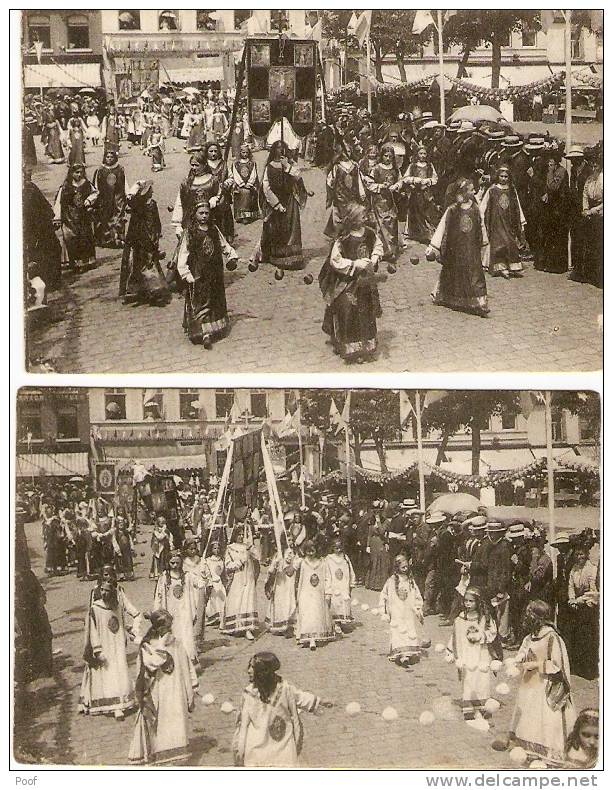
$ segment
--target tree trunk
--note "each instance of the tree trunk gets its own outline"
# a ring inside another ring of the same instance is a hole
[[[373,42],[372,47],[374,55],[375,69],[375,74],[376,78],[379,82],[383,82],[382,66],[383,58],[380,46],[376,46]]]
[[[450,435],[449,429],[445,429],[443,435],[441,442],[437,451],[437,454],[435,462],[435,466],[440,466],[441,462],[442,463],[447,446]]]
[[[361,452],[362,442],[360,441],[358,436],[354,435],[354,445],[353,449],[354,453],[354,462],[356,466],[362,466],[361,457]]]
[[[466,67],[473,49],[467,47],[463,52],[461,61],[458,65],[458,68],[456,78],[459,79],[463,77],[466,71]],[[449,106],[453,107],[457,90],[458,90],[457,85],[454,84],[448,96]]]
[[[480,414],[473,417],[471,425],[471,451],[472,455],[471,464],[471,475],[479,475],[481,442],[481,431]]]
[[[491,88],[499,88],[500,81],[501,59],[501,46],[497,35],[494,35],[491,40],[492,48],[492,69]]]
[[[396,55],[396,61],[399,72],[401,82],[405,84],[407,83],[407,76],[403,57],[403,53],[397,52]]]
[[[379,439],[375,439],[375,446],[377,453],[380,465],[380,469],[381,473],[387,473],[388,471],[386,460],[385,449],[383,440]]]

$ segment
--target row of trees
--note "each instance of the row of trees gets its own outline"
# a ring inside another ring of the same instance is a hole
[[[482,10],[464,9],[456,12],[444,25],[443,36],[445,46],[459,46],[462,58],[458,64],[457,78],[466,76],[466,67],[473,50],[484,44],[492,48],[492,88],[499,88],[502,47],[506,45],[512,32],[527,30],[535,31],[541,29],[541,12],[533,10]],[[418,35],[412,34],[416,10],[373,10],[372,15],[371,35],[372,53],[376,78],[383,83],[382,65],[386,57],[394,55],[402,83],[407,83],[405,59],[420,52],[422,48],[436,33],[433,23]],[[323,34],[325,38],[337,40],[342,47],[356,47],[358,42],[347,34],[347,27],[353,11],[349,10],[323,11]],[[585,27],[590,27],[589,11],[573,11],[573,24]]]
[[[422,429],[424,436],[432,430],[441,433],[436,464],[441,463],[450,437],[463,431],[471,436],[472,460],[472,474],[479,474],[481,432],[488,427],[491,416],[505,414],[517,415],[524,410],[526,404],[519,392],[503,390],[454,390],[447,393],[445,397],[427,406],[422,413]],[[401,427],[399,391],[395,390],[352,390],[349,424],[356,464],[361,465],[361,451],[367,442],[373,444],[377,452],[382,473],[388,471],[386,460],[386,444],[400,438]],[[336,426],[331,425],[330,414],[331,400],[342,411],[346,398],[346,391],[309,389],[301,391],[302,418],[303,424],[314,427],[324,435],[331,436],[336,432]],[[598,442],[600,434],[600,402],[597,393],[565,392],[552,392],[552,411],[555,415],[565,409],[585,420],[589,430]],[[411,390],[408,395],[414,410],[416,397]]]

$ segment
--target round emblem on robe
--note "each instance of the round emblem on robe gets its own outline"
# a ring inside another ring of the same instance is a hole
[[[108,625],[109,630],[114,634],[116,634],[119,630],[119,621],[117,617],[113,615],[109,618]]]
[[[287,727],[286,721],[279,716],[275,716],[269,727],[270,737],[276,742],[281,741],[285,734]]]
[[[320,581],[319,577],[317,574],[313,573],[310,578],[310,583],[313,587],[317,587],[319,585]]]
[[[403,601],[407,600],[408,596],[408,591],[405,589],[401,588],[400,590],[399,588],[398,595],[399,599]]]
[[[499,204],[501,209],[506,210],[509,208],[510,204],[508,195],[504,194],[501,194],[499,198]]]
[[[179,584],[173,587],[173,595],[176,599],[180,599],[182,598],[184,593],[183,586]]]
[[[460,221],[460,230],[464,233],[469,233],[472,231],[473,225],[472,219],[466,214],[462,214]]]
[[[370,254],[366,245],[367,244],[360,244],[358,248],[357,255],[358,258],[370,258]]]
[[[214,253],[214,245],[212,240],[209,235],[205,235],[202,240],[201,248],[204,256],[208,259],[212,257]]]
[[[344,575],[342,569],[338,568],[335,572],[335,576],[337,580],[342,580]]]
[[[295,569],[291,566],[286,566],[284,570],[284,573],[289,577],[293,576],[295,572]]]
[[[163,672],[169,675],[173,673],[175,666],[174,660],[171,654],[169,652],[165,661],[161,668]]]
[[[106,181],[108,186],[113,187],[114,187],[117,181],[117,178],[115,173],[109,173],[107,176]]]

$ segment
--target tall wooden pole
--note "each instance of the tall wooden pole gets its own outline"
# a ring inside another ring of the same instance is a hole
[[[550,546],[555,537],[555,500],[554,477],[553,458],[552,433],[551,391],[545,391],[545,398],[546,436],[547,460],[548,488],[548,535]],[[554,580],[556,577],[556,565],[555,558],[552,558]]]
[[[563,11],[565,22],[565,119],[566,143],[566,152],[568,155],[572,142],[572,51],[571,28],[571,22],[572,10]],[[568,256],[568,270],[572,272],[572,253],[570,231],[569,231],[567,240]],[[571,160],[567,159],[567,166],[570,176]]]
[[[366,41],[367,46],[366,51],[366,67],[367,89],[368,112],[372,114],[372,98],[371,75],[371,44],[370,31],[369,29]]]
[[[422,427],[421,420],[421,405],[420,390],[415,390],[415,409],[417,434],[418,462],[420,509],[422,511],[426,511],[425,483],[423,461]]]
[[[444,68],[443,45],[443,17],[442,12],[439,8],[437,12],[438,51],[439,67],[439,82],[440,104],[440,123],[445,124],[445,81]]]
[[[298,436],[299,452],[300,470],[299,481],[301,497],[301,503],[304,508],[305,505],[305,492],[304,469],[303,444],[302,441],[302,430],[301,407],[300,400],[298,400]]]
[[[350,452],[349,424],[350,420],[351,396],[351,390],[349,390],[347,394],[347,418],[345,426],[345,455],[347,479],[347,496],[350,503],[352,500],[352,482],[351,478],[352,468]]]

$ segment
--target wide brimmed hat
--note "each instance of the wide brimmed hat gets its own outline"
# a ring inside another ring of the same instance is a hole
[[[555,547],[562,545],[566,545],[570,544],[570,539],[567,533],[561,532],[556,536],[554,540],[550,541],[550,546]]]
[[[510,525],[507,531],[507,535],[511,538],[524,537],[526,536],[526,528],[524,524],[519,523],[517,524]]]
[[[425,122],[433,120],[434,117],[432,112],[427,111],[422,113],[420,117],[416,119],[416,123],[417,122],[421,124],[425,123]]]
[[[462,120],[457,130],[459,134],[460,133],[468,133],[476,131],[476,127],[471,121],[467,120]]]
[[[505,133],[503,130],[493,129],[487,129],[487,136],[488,140],[493,141],[502,141],[505,137]]]
[[[442,128],[442,124],[435,120],[430,120],[422,124],[420,128],[421,131],[428,129]]]
[[[409,498],[405,498],[399,505],[400,509],[415,509],[417,508],[416,501],[413,499]]]
[[[575,159],[584,158],[584,150],[582,146],[578,145],[571,145],[570,149],[565,155],[565,159]]]
[[[518,135],[508,135],[504,137],[502,142],[502,146],[506,148],[519,148],[524,144]]]
[[[448,519],[445,513],[438,511],[434,511],[426,516],[426,523],[433,525],[444,523]]]
[[[452,131],[456,131],[460,128],[461,124],[461,120],[455,120],[450,122],[449,122],[446,127],[447,130]]]
[[[488,522],[486,527],[488,533],[501,533],[506,532],[507,528],[502,522],[491,521],[493,522]]]
[[[471,532],[482,530],[486,528],[487,523],[487,519],[483,516],[479,515],[467,519],[462,523],[462,527],[467,526]]]

